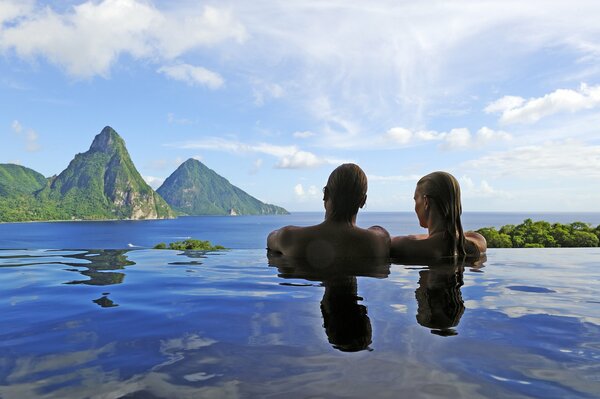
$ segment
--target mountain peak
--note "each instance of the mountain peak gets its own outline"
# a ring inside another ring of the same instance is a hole
[[[254,215],[277,214],[288,214],[285,209],[269,204],[265,204],[232,184],[225,178],[221,176],[196,159],[190,158],[181,164],[165,181],[157,191],[174,210],[186,215]]]
[[[124,146],[123,140],[115,130],[109,126],[105,126],[102,130],[98,135],[96,135],[90,147],[90,151],[96,151],[108,153],[114,149],[117,144],[121,144]]]

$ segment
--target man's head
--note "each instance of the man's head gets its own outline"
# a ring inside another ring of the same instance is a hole
[[[367,177],[361,168],[357,164],[348,163],[338,166],[330,175],[326,186],[324,189],[324,201],[329,201],[328,212],[328,216],[331,220],[340,221],[352,221],[353,217],[358,213],[358,209],[363,207],[366,201],[367,185]]]

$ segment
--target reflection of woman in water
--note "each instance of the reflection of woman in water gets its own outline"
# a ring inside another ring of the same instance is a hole
[[[441,265],[431,266],[426,270],[419,271],[419,285],[415,292],[418,307],[416,319],[418,323],[424,327],[430,328],[432,333],[444,336],[455,335],[458,333],[452,328],[457,326],[464,312],[465,308],[460,289],[463,284],[463,266],[456,266],[450,265]]]
[[[484,237],[474,232],[463,232],[461,217],[462,209],[459,183],[451,174],[444,172],[434,172],[425,176],[418,181],[414,194],[415,210],[421,227],[428,228],[428,234],[419,235],[399,236],[393,238],[391,246],[391,257],[406,259],[418,258],[437,259],[450,256],[467,257],[478,257],[486,251],[487,244]]]

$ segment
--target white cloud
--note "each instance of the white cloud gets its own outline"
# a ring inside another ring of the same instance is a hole
[[[440,148],[447,150],[460,150],[472,148],[479,148],[492,143],[497,143],[503,141],[508,141],[512,139],[512,135],[504,131],[497,131],[484,126],[478,130],[476,134],[472,135],[468,128],[456,128],[452,129],[448,132],[440,132],[429,130],[425,130],[413,132],[408,129],[400,127],[391,128],[384,136],[384,141],[391,142],[402,146],[420,144],[427,142],[437,141],[441,142]]]
[[[487,113],[493,113],[504,112],[508,110],[517,108],[522,106],[525,101],[525,99],[521,97],[515,96],[505,96],[489,104],[485,107],[484,111]]]
[[[482,146],[487,144],[491,142],[502,141],[509,141],[513,139],[511,134],[501,130],[497,131],[484,126],[477,131],[476,138],[476,142],[478,146]]]
[[[19,134],[22,132],[23,128],[21,124],[18,120],[14,120],[11,125],[12,128],[15,133]]]
[[[554,114],[568,112],[573,113],[584,110],[600,107],[600,85],[590,87],[586,84],[582,83],[578,90],[564,89],[559,89],[553,92],[537,98],[531,98],[526,101],[520,97],[505,96],[487,106],[484,110],[489,113],[501,113],[500,122],[508,124],[517,123],[534,123],[543,118]]]
[[[600,146],[588,144],[572,140],[546,142],[540,145],[523,146],[514,148],[504,152],[496,152],[485,155],[478,159],[465,162],[462,166],[475,170],[488,176],[509,176],[519,178],[549,178],[568,177],[572,179],[581,179],[600,178]]]
[[[25,147],[26,151],[30,152],[34,152],[40,150],[40,146],[38,142],[39,135],[35,130],[31,129],[25,129],[22,125],[18,120],[14,120],[11,125],[11,127],[16,135],[23,138],[25,141]]]
[[[464,175],[460,179],[461,190],[463,199],[474,198],[502,198],[507,199],[512,197],[509,193],[499,190],[495,189],[485,180],[481,180],[478,186],[469,176]]]
[[[312,153],[300,149],[294,145],[282,146],[265,143],[253,144],[248,144],[237,141],[218,138],[206,138],[208,139],[179,143],[169,144],[169,146],[184,149],[205,149],[230,152],[235,153],[260,153],[269,155],[278,158],[276,168],[289,169],[312,168],[327,164],[337,164],[338,160],[320,157]]]
[[[315,167],[323,165],[326,161],[309,152],[303,151],[298,151],[288,156],[285,156],[281,158],[276,166],[278,168],[287,169],[291,169],[308,168]]]
[[[411,142],[413,137],[413,133],[409,130],[405,128],[399,127],[396,127],[389,129],[386,135],[389,139],[399,144],[407,144]]]
[[[315,136],[315,133],[310,131],[298,131],[293,133],[293,137],[295,138],[304,139],[309,138]]]
[[[56,12],[50,7],[41,5],[14,11],[4,20],[13,22],[10,26],[4,25],[0,31],[0,50],[7,51],[12,50],[21,58],[30,59],[40,56],[64,68],[71,75],[77,77],[108,76],[111,68],[121,55],[128,55],[135,59],[154,61],[175,59],[188,51],[202,47],[209,47],[228,40],[243,42],[247,37],[245,29],[230,10],[208,6],[183,8],[173,11],[161,11],[148,2],[139,0],[105,0],[101,1],[88,1],[72,7],[63,13]]]
[[[168,66],[164,66],[158,69],[157,72],[162,73],[172,79],[184,82],[191,86],[198,85],[206,86],[211,89],[217,89],[223,86],[224,82],[223,78],[219,74],[202,67],[185,64],[177,64],[179,65]]]
[[[315,185],[311,185],[306,188],[300,183],[299,183],[294,186],[294,192],[297,197],[300,201],[318,199],[320,195],[320,192]]]
[[[3,0],[0,4],[0,28],[5,21],[10,21],[23,16],[29,13],[33,7],[33,0]]]
[[[442,145],[442,148],[451,150],[456,149],[464,149],[469,148],[472,142],[471,134],[469,130],[465,128],[457,128],[451,130],[445,137],[445,141]]]
[[[253,89],[254,101],[255,105],[260,106],[264,105],[266,99],[272,98],[277,99],[283,97],[285,94],[285,89],[280,85],[275,83],[271,83],[265,82],[258,80],[254,80],[253,83],[254,88]]]
[[[148,184],[155,190],[161,186],[165,179],[160,177],[150,176],[146,175],[148,176],[143,176],[143,177],[147,184]]]

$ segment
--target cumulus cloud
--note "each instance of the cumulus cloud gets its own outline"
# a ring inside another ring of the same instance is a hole
[[[18,120],[14,120],[11,125],[14,134],[24,139],[25,143],[25,147],[26,151],[30,152],[34,152],[40,150],[40,146],[38,142],[39,135],[35,130],[28,128],[26,130]]]
[[[396,127],[389,129],[386,135],[389,139],[399,144],[407,144],[411,142],[413,137],[413,133],[409,130],[405,128],[399,127]]]
[[[512,139],[512,135],[504,131],[498,131],[484,126],[477,131],[474,136],[468,128],[456,128],[452,129],[448,132],[440,132],[428,130],[418,131],[414,132],[408,129],[400,127],[396,127],[392,128],[384,135],[385,141],[390,142],[404,146],[409,145],[421,144],[425,142],[438,141],[441,149],[450,150],[459,150],[482,147],[489,144],[504,141],[508,141]]]
[[[177,64],[179,65],[168,66],[164,66],[158,69],[157,72],[162,73],[172,79],[184,82],[191,86],[198,85],[205,86],[211,89],[217,89],[224,85],[224,79],[219,74],[202,67],[185,64]]]
[[[337,160],[320,157],[310,152],[304,151],[294,145],[283,146],[266,143],[252,144],[248,144],[237,141],[218,138],[207,138],[207,139],[171,144],[170,146],[183,149],[204,149],[237,153],[260,153],[272,156],[278,159],[275,168],[290,169],[312,168],[327,164],[337,164]]]
[[[148,176],[143,176],[143,177],[147,184],[148,184],[155,190],[159,188],[161,186],[165,179],[160,177],[150,176],[146,175]]]
[[[539,145],[523,146],[514,148],[509,151],[490,153],[478,159],[465,162],[463,166],[467,168],[471,168],[490,176],[508,176],[521,178],[525,177],[544,178],[564,177],[577,178],[600,178],[600,146],[588,144],[572,140],[546,142]]]
[[[503,97],[488,105],[484,110],[486,113],[501,113],[500,122],[507,124],[518,123],[534,123],[543,118],[554,114],[568,112],[572,113],[595,108],[600,107],[600,85],[590,87],[583,82],[577,90],[567,89],[559,89],[553,92],[537,98],[531,98],[527,100],[520,97],[508,96]]]
[[[318,198],[320,193],[316,186],[315,185],[311,185],[306,188],[300,183],[299,183],[294,186],[294,192],[297,197],[301,200],[310,199],[314,199]]]
[[[32,10],[33,6],[33,0],[3,0],[0,4],[0,28],[5,21],[9,21],[27,14]]]
[[[512,196],[508,193],[504,191],[495,189],[485,180],[481,180],[479,184],[476,184],[473,179],[465,175],[463,175],[460,179],[461,190],[463,198],[511,198]]]
[[[8,3],[9,15],[3,17],[3,22],[10,21],[11,25],[0,26],[0,51],[12,51],[21,58],[32,59],[38,56],[64,68],[70,75],[77,77],[108,76],[111,68],[122,55],[145,60],[173,60],[191,50],[203,47],[209,47],[227,40],[243,42],[247,36],[244,26],[237,20],[230,10],[208,6],[202,7],[190,7],[173,11],[161,11],[148,2],[140,0],[106,0],[100,1],[87,1],[72,7],[62,13],[54,11],[50,6],[23,7],[16,9],[13,2]]]
[[[296,195],[300,197],[305,195],[305,192],[302,184],[298,183],[295,187],[294,185],[294,191]]]
[[[444,138],[445,142],[442,144],[442,148],[449,149],[463,149],[468,148],[472,142],[472,138],[469,129],[465,128],[457,128],[451,130]]]

